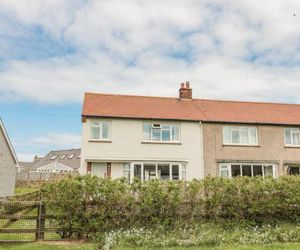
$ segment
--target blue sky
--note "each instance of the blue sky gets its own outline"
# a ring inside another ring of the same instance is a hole
[[[76,148],[80,147],[81,120],[80,116],[81,112],[81,104],[50,105],[44,104],[37,105],[32,102],[23,102],[6,104],[1,104],[0,109],[1,116],[9,133],[15,149],[20,159],[29,160],[35,155],[43,155],[52,150],[67,148]]]
[[[168,0],[164,1],[148,0],[143,1],[135,0],[122,1],[118,0],[48,0],[43,1],[29,0],[0,0],[0,113],[20,160],[30,160],[35,155],[45,155],[49,150],[80,147],[82,97],[85,91],[112,93],[172,96],[176,97],[180,83],[187,80],[191,82],[194,96],[200,98],[226,99],[299,103],[300,81],[300,4],[298,0],[247,1],[233,0]]]

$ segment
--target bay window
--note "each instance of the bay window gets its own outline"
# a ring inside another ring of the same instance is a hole
[[[142,163],[136,162],[138,163],[125,164],[123,165],[123,169],[124,177],[131,181],[134,178],[138,178],[144,181],[146,181],[154,179],[169,180],[173,180],[186,179],[186,164],[168,163]]]
[[[246,176],[253,177],[258,176],[267,177],[265,176],[277,177],[277,168],[275,164],[262,164],[256,163],[258,164],[242,163],[227,163],[225,164],[220,164],[219,169],[220,167],[220,176],[223,177],[229,177]]]
[[[97,120],[92,120],[91,123],[91,139],[96,140],[109,140],[110,132],[110,123],[109,121]]]
[[[300,139],[299,137],[300,133],[299,128],[285,128],[285,145],[288,146],[300,146]]]
[[[257,127],[247,126],[223,126],[223,144],[232,145],[256,145],[258,144],[257,133]]]
[[[174,124],[156,123],[144,123],[143,126],[143,139],[144,141],[163,142],[179,142],[180,133],[178,124]]]

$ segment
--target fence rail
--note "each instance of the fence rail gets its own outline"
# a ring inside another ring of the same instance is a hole
[[[12,201],[13,202],[17,201],[21,201],[25,202],[22,204],[24,205],[26,201],[27,202],[38,202],[40,195],[39,191],[33,191],[35,192],[30,192],[21,194],[17,194],[12,196],[0,197],[0,202],[8,202]]]

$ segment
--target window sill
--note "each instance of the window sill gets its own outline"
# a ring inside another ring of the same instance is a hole
[[[142,141],[141,144],[160,144],[175,145],[180,145],[183,143],[179,142],[167,142],[153,141]]]
[[[89,142],[93,142],[106,143],[112,143],[112,141],[110,140],[100,140],[94,139],[90,139]]]
[[[300,148],[300,145],[285,145],[285,148]]]
[[[231,146],[234,147],[262,147],[260,145],[256,144],[257,145],[242,144],[223,144],[223,147]]]

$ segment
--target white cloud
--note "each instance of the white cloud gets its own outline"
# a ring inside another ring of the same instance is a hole
[[[300,102],[298,95],[300,76],[300,54],[298,50],[300,37],[299,21],[300,15],[300,2],[296,0],[251,1],[229,0],[207,0],[197,1],[169,0],[165,1],[151,0],[142,1],[136,0],[121,1],[115,0],[68,1],[0,0],[0,15],[6,15],[17,23],[30,27],[40,26],[53,40],[62,41],[75,48],[76,53],[68,56],[58,55],[54,57],[35,60],[13,59],[5,63],[5,68],[0,70],[0,100],[32,100],[45,103],[81,102],[84,91],[145,94],[176,96],[180,81],[191,80],[195,96],[202,98],[213,98]],[[7,53],[7,44],[0,40],[0,55]],[[11,35],[10,29],[1,25],[2,34]],[[18,35],[22,38],[25,34],[18,30]]]
[[[36,143],[49,146],[60,147],[67,147],[76,148],[80,147],[81,138],[82,137],[76,134],[61,133],[63,134],[55,133],[50,133],[46,135],[33,138],[33,143]]]

